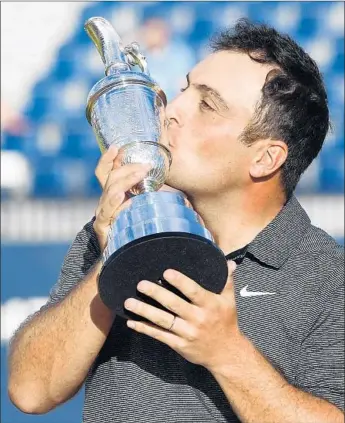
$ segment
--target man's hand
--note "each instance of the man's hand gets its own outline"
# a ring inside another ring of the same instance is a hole
[[[131,188],[143,179],[151,168],[150,164],[128,164],[121,167],[121,162],[118,149],[113,143],[109,148],[101,157],[95,170],[95,174],[99,182],[103,192],[96,210],[96,219],[93,226],[98,238],[101,250],[102,252],[106,246],[107,241],[107,237],[111,224],[121,211],[129,206],[131,201],[125,193]],[[179,191],[165,184],[158,191],[167,191],[175,192]],[[185,203],[191,206],[187,199]]]
[[[141,281],[138,285],[138,290],[163,305],[168,311],[164,311],[133,298],[126,300],[125,308],[149,320],[152,324],[142,322],[128,321],[127,325],[138,332],[148,335],[168,345],[186,359],[192,363],[201,365],[209,369],[216,368],[229,361],[236,341],[242,337],[238,326],[232,276],[237,264],[233,262],[228,262],[229,275],[226,285],[221,294],[215,294],[203,288],[194,281],[177,271],[169,269],[164,274],[164,279],[186,296],[192,303],[186,301],[157,284],[147,281]]]
[[[95,214],[96,216],[93,226],[98,238],[101,250],[102,252],[106,246],[108,233],[112,222],[119,213],[130,204],[130,200],[125,193],[144,178],[152,166],[148,164],[129,164],[122,166],[118,157],[118,149],[113,145],[101,156],[95,172],[96,176],[99,181],[103,191]]]
[[[125,308],[147,319],[153,323],[127,321],[127,326],[140,333],[145,334],[166,344],[190,362],[203,366],[209,370],[223,391],[235,413],[242,423],[260,422],[265,423],[344,423],[344,413],[334,405],[323,399],[302,391],[289,384],[284,378],[240,331],[238,326],[232,276],[236,266],[234,262],[228,262],[229,274],[227,284],[221,294],[215,294],[204,289],[194,281],[180,273],[169,269],[163,275],[166,280],[184,294],[192,303],[185,301],[161,286],[147,281],[141,281],[138,285],[138,290],[157,301],[170,311],[164,311],[132,298],[125,301]]]

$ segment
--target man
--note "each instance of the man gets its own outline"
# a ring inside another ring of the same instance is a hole
[[[313,226],[293,194],[298,179],[319,152],[329,127],[327,97],[317,66],[304,51],[289,38],[268,27],[240,21],[233,30],[224,33],[214,40],[212,53],[191,71],[182,93],[167,107],[169,146],[174,160],[167,184],[185,193],[229,260],[229,277],[223,292],[218,295],[202,289],[197,283],[170,268],[164,273],[165,279],[190,299],[191,303],[148,281],[141,281],[137,288],[166,307],[167,312],[128,298],[126,307],[153,323],[126,321],[113,315],[102,303],[97,292],[97,277],[101,268],[100,259],[111,221],[126,204],[125,192],[144,177],[149,168],[136,164],[120,167],[116,160],[117,149],[110,148],[100,160],[96,174],[104,190],[95,217],[80,232],[66,257],[58,284],[52,291],[48,303],[19,330],[12,341],[10,359],[9,394],[15,405],[27,413],[45,413],[72,397],[86,381],[86,393],[83,421],[109,423],[169,422],[318,423],[341,423],[344,417],[343,346],[343,249],[323,231]]]

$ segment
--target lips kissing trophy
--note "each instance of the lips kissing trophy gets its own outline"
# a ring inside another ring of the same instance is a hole
[[[185,196],[181,192],[157,191],[163,186],[169,171],[172,160],[170,152],[166,146],[162,144],[162,130],[165,118],[166,95],[150,76],[145,58],[140,52],[139,45],[134,42],[124,48],[119,36],[108,21],[99,17],[93,17],[86,22],[84,28],[96,47],[105,66],[105,77],[96,83],[89,93],[86,111],[87,118],[92,127],[102,152],[114,143],[119,149],[121,165],[129,163],[151,163],[151,169],[143,180],[130,190],[131,204],[114,219],[109,232],[107,245],[103,253],[103,264],[98,283],[98,288],[101,300],[118,315],[128,319],[136,316],[124,309],[124,301],[130,297],[141,299],[158,307],[163,307],[139,293],[136,288],[138,283],[143,279],[155,282],[184,297],[163,279],[163,272],[170,267],[177,270],[194,280],[205,288],[216,293],[220,293],[226,282],[228,272],[225,257],[221,250],[216,246],[210,233],[204,226],[199,216],[191,207]]]

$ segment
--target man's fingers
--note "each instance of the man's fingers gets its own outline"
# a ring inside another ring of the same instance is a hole
[[[113,168],[114,166],[115,160],[118,154],[118,149],[113,143],[106,152],[104,152],[99,160],[98,164],[95,170],[95,174],[102,188],[103,189],[106,183],[108,176],[110,172]]]
[[[113,187],[117,187],[117,190],[126,192],[145,177],[151,168],[151,166],[147,164],[128,164],[117,169],[112,170],[109,174],[108,179],[104,188],[105,193],[113,190]]]
[[[162,287],[155,283],[148,281],[141,281],[138,285],[137,289],[144,294],[159,303],[168,310],[185,320],[191,320],[195,314],[197,308],[192,304],[188,303],[177,295]]]
[[[114,170],[120,168],[122,165],[122,159],[123,159],[121,154],[117,154],[117,155],[114,160],[113,162],[113,166],[111,170]]]
[[[123,208],[121,207],[126,199],[126,192],[128,191],[139,182],[143,180],[152,166],[148,164],[128,164],[124,166],[116,167],[116,160],[110,161],[111,154],[109,154],[101,165],[101,168],[104,170],[106,166],[111,167],[105,184],[103,188],[103,192],[96,211],[96,218],[93,225],[99,240],[101,248],[105,248],[107,236],[110,226],[114,219]]]
[[[176,288],[190,300],[193,304],[202,306],[202,305],[206,304],[209,299],[210,292],[206,290],[197,283],[185,275],[173,269],[167,269],[163,274],[164,279]]]
[[[143,165],[128,165],[128,166],[116,170],[116,180],[110,185],[105,187],[96,214],[98,222],[102,225],[105,224],[110,225],[116,215],[120,212],[119,208],[125,199],[125,193],[144,178],[147,173],[149,168],[147,167],[143,169]],[[133,168],[137,170],[133,172]],[[129,169],[130,166],[134,167]]]
[[[127,164],[118,168],[113,169],[109,172],[107,180],[105,185],[103,189],[105,191],[109,190],[111,185],[117,184],[121,184],[121,186],[127,186],[126,182],[130,177],[136,173],[142,173],[142,178],[147,174],[151,167],[151,165],[146,164],[134,163],[130,163],[132,164]],[[127,190],[131,188],[134,184],[128,187]]]

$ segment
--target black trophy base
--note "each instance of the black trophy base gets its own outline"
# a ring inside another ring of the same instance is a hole
[[[129,298],[136,298],[160,308],[164,308],[150,298],[137,291],[137,285],[142,280],[148,280],[163,286],[181,297],[187,299],[181,293],[164,280],[163,275],[164,271],[170,268],[174,269],[184,274],[206,289],[215,293],[220,293],[225,285],[228,273],[227,263],[224,254],[209,240],[197,235],[179,232],[167,232],[146,236],[133,241],[122,247],[111,255],[104,264],[99,279],[98,286],[100,298],[107,307],[111,309],[119,316],[137,320],[142,319],[124,308],[124,301]]]

